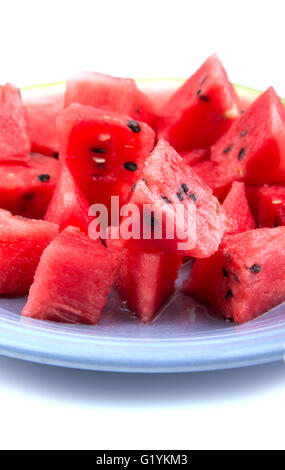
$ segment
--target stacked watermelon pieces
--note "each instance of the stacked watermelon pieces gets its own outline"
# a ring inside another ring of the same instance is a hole
[[[65,90],[22,99],[20,91],[11,84],[0,86],[0,295],[29,295],[21,315],[39,320],[93,325],[99,323],[111,292],[115,290],[119,303],[142,323],[151,322],[164,310],[177,290],[178,275],[185,260],[191,260],[191,268],[183,282],[182,292],[208,307],[221,318],[242,323],[264,314],[285,300],[285,108],[272,86],[251,103],[241,101],[219,58],[214,54],[181,86],[170,94],[148,94],[140,89],[133,79],[113,77],[95,72],[83,72],[67,80]]]

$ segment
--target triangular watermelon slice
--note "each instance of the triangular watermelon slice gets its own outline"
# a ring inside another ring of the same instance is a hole
[[[90,204],[95,203],[101,203],[109,206],[111,194],[121,196],[121,203],[124,203],[132,185],[136,182],[142,170],[145,159],[153,149],[155,136],[154,131],[145,123],[133,120],[128,116],[78,104],[73,104],[61,113],[57,121],[61,137],[61,155],[65,160],[67,166]]]
[[[271,87],[256,100],[249,108],[240,119],[236,120],[229,130],[211,149],[211,160],[219,165],[215,169],[217,176],[216,187],[221,187],[221,183],[225,186],[231,181],[238,180],[253,184],[276,183],[285,181],[285,109],[280,99],[273,88]]]
[[[98,323],[103,309],[107,302],[107,297],[115,275],[117,263],[116,257],[99,241],[92,240],[81,233],[79,229],[72,227],[68,227],[59,234],[43,253],[35,275],[34,282],[31,287],[27,303],[21,315],[38,319],[66,323],[77,323],[94,324]]]
[[[165,138],[178,151],[187,151],[198,148],[208,148],[212,145],[228,130],[231,125],[233,120],[239,115],[239,101],[236,93],[228,78],[224,68],[217,56],[213,55],[170,97],[169,101],[165,104],[160,113],[160,120],[158,124],[159,132],[159,136]]]
[[[231,319],[239,323],[244,323],[266,312],[285,300],[285,227],[251,230],[225,238],[218,252],[212,257],[206,260],[196,261],[188,280],[184,282],[183,290],[198,300],[216,309],[223,317]]]
[[[58,229],[57,225],[44,221],[27,219],[22,217],[14,216],[8,211],[0,209],[0,294],[19,295],[27,294],[32,283],[36,269],[43,251],[58,234]]]
[[[28,161],[30,157],[31,144],[30,140],[28,123],[26,111],[22,103],[20,92],[16,87],[10,84],[0,86],[0,161],[7,161],[11,160],[16,161]]]
[[[245,187],[244,183],[234,182],[231,189],[228,194],[222,205],[226,216],[225,225],[226,226],[224,235],[231,235],[254,229],[256,226],[254,219],[250,210],[246,194]]]
[[[217,250],[224,230],[224,219],[218,201],[213,195],[211,190],[189,166],[185,165],[184,161],[167,142],[161,139],[150,156],[145,162],[145,166],[140,179],[133,189],[133,193],[130,202],[130,211],[134,204],[139,210],[139,224],[135,219],[135,213],[133,226],[139,227],[139,233],[132,236],[132,243],[142,249],[155,249],[159,251],[177,252],[181,255],[203,258],[211,255]],[[128,223],[128,217],[127,212],[120,228],[121,232]]]
[[[107,241],[108,247],[117,252],[120,260],[119,265],[115,279],[114,286],[120,295],[123,301],[126,301],[129,309],[144,323],[150,322],[167,301],[175,289],[175,283],[181,263],[181,258],[177,255],[173,253],[166,253],[139,251],[132,249],[128,243],[121,239],[111,239]]]
[[[88,216],[89,205],[86,199],[76,183],[70,172],[62,161],[60,175],[52,198],[45,216],[45,220],[58,224],[60,231],[70,225],[80,228],[81,231],[87,234],[89,225],[94,218]]]

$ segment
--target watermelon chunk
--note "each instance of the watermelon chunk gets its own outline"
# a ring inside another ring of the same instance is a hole
[[[239,120],[236,120],[229,130],[211,149],[211,160],[219,164],[215,170],[218,176],[217,180],[220,187],[224,175],[224,186],[235,180],[245,181],[249,184],[253,184],[276,183],[285,181],[285,110],[281,101],[272,87],[271,87],[254,102]]]
[[[239,113],[239,101],[236,93],[228,78],[224,68],[217,56],[213,55],[172,95],[161,111],[158,125],[159,131],[159,136],[165,138],[178,151],[188,151],[197,148],[208,148],[215,143],[217,139],[223,135],[230,127],[233,119],[237,117]]]
[[[69,106],[73,103],[79,103],[83,105],[87,105],[106,110],[128,115],[134,119],[146,122],[151,126],[155,127],[155,113],[154,106],[151,100],[148,96],[138,89],[134,80],[130,78],[123,78],[115,77],[94,72],[82,72],[68,79],[66,84],[65,103],[65,107]]]
[[[258,222],[260,226],[269,227],[273,227],[285,225],[285,186],[268,186],[266,185],[259,189],[258,196]]]
[[[133,237],[132,242],[142,249],[157,249],[158,251],[177,252],[181,255],[190,256],[201,258],[210,256],[217,250],[224,230],[223,224],[224,220],[223,215],[220,210],[220,205],[210,189],[189,166],[185,165],[183,160],[167,142],[161,139],[152,153],[145,163],[141,178],[134,188],[130,203],[136,205],[140,210],[140,222],[138,238]],[[147,236],[143,232],[145,228],[149,228]],[[172,232],[168,230],[171,225],[174,229]],[[128,221],[127,214],[124,223]]]
[[[28,124],[26,111],[22,103],[20,92],[17,88],[10,84],[0,86],[0,160],[28,161],[30,157],[29,152],[30,154],[31,147]]]
[[[51,156],[58,157],[59,147],[59,139],[56,124],[57,115],[62,111],[64,103],[64,93],[54,93],[52,94],[45,94],[24,100],[24,104],[26,108],[28,116],[30,133],[31,137],[32,151]]]
[[[0,163],[0,207],[10,211],[14,214],[36,219],[44,217],[55,187],[57,181],[59,165],[57,160],[44,156],[38,154],[34,154],[27,163],[14,162]]]
[[[139,176],[146,158],[153,148],[155,136],[154,131],[146,124],[132,119],[128,116],[77,104],[73,104],[58,117],[58,125],[61,135],[61,154],[79,186],[91,204],[95,202],[109,205],[111,195],[120,195],[123,203],[129,193],[130,189]]]
[[[223,208],[225,212],[226,217],[226,221],[225,223],[226,227],[225,231],[224,236],[228,235],[232,235],[236,233],[240,233],[245,231],[254,229],[256,225],[253,217],[250,210],[246,194],[245,187],[244,183],[234,182],[231,189],[223,203]]]
[[[276,228],[262,228],[245,232],[228,237],[224,240],[220,249],[214,256],[206,260],[195,262],[193,269],[188,280],[184,282],[183,290],[201,302],[213,307],[225,317],[240,323],[248,321],[266,312],[285,300],[285,226]]]
[[[54,224],[47,222],[36,220],[32,220],[17,216],[13,216],[10,212],[0,209],[0,293],[8,295],[21,295],[27,293],[32,283],[36,269],[43,251],[56,236],[58,232],[58,227]]]
[[[117,260],[114,255],[98,241],[94,241],[82,234],[78,228],[68,227],[47,247],[42,256],[35,275],[34,282],[31,287],[27,303],[21,315],[38,319],[66,323],[74,323],[97,324],[101,316],[101,312],[107,302],[107,296],[113,281],[117,264]]]
[[[86,234],[88,233],[88,227],[93,218],[88,216],[89,205],[86,199],[77,185],[69,171],[63,162],[61,166],[61,172],[54,192],[45,216],[45,220],[58,224],[60,231],[61,231],[68,226],[74,226],[80,228],[80,230]]]
[[[173,293],[175,289],[175,283],[181,263],[181,258],[177,255],[173,253],[169,253],[149,252],[133,250],[128,243],[121,240],[109,240],[108,245],[111,249],[116,250],[120,259],[114,286],[120,295],[123,301],[127,302],[128,306],[137,317],[144,323],[150,322]]]

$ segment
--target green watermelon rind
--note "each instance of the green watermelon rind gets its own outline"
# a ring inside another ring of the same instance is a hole
[[[22,96],[26,99],[44,94],[51,94],[63,92],[65,89],[65,81],[58,81],[50,83],[34,85],[26,87],[21,88]],[[180,78],[143,78],[141,79],[135,79],[138,87],[146,90],[149,89],[159,89],[164,88],[166,89],[173,88],[173,90],[182,85],[185,79]],[[240,98],[253,102],[263,91],[258,90],[248,87],[236,84],[233,84]],[[284,105],[285,105],[285,99],[281,98]]]

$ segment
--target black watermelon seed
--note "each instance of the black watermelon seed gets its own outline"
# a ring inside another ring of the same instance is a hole
[[[137,170],[138,168],[137,164],[133,162],[125,162],[127,163],[123,163],[125,164],[123,165],[126,170],[131,171],[132,171],[132,172]]]
[[[171,204],[171,202],[168,197],[162,196],[162,199],[169,204]]]
[[[245,154],[246,150],[243,146],[243,149],[242,147],[238,155],[238,159],[240,162],[243,158]]]
[[[128,127],[135,133],[139,133],[141,129],[139,123],[137,121],[133,120],[129,120],[127,123]]]
[[[100,240],[102,244],[105,248],[107,248],[107,244],[105,239],[100,238]]]
[[[233,146],[229,146],[225,148],[223,152],[225,154],[229,153],[231,151],[232,147]]]
[[[42,174],[38,175],[38,180],[42,182],[48,182],[50,179],[50,175],[48,174]]]
[[[143,178],[142,177],[142,181],[147,185],[147,180]]]
[[[196,93],[198,97],[202,92],[202,90],[200,89],[198,89]]]
[[[228,278],[229,277],[229,273],[227,269],[224,267],[223,266],[222,270],[224,278]]]
[[[200,86],[202,86],[205,82],[207,80],[207,76],[205,76],[200,83]]]
[[[229,289],[226,294],[225,299],[228,300],[233,297],[233,294],[231,289]]]
[[[239,281],[239,277],[237,275],[233,274],[233,279],[238,282]]]
[[[59,156],[59,153],[57,152],[54,153],[54,158],[58,160]]]
[[[135,183],[131,188],[131,190],[129,191],[134,192],[135,189],[137,184]]]
[[[227,254],[226,257],[227,262],[229,262],[231,258],[230,259],[230,254]]]
[[[180,202],[183,201],[184,197],[182,193],[181,192],[177,192],[176,194],[178,199],[179,199]]]
[[[34,192],[30,192],[22,195],[23,199],[28,200],[33,200],[35,198],[35,194]]]
[[[93,153],[100,154],[104,154],[106,153],[106,149],[102,148],[91,148],[91,150]]]
[[[182,182],[181,187],[185,194],[187,194],[189,192],[189,188],[188,188],[187,184],[183,183]]]
[[[240,137],[244,137],[247,133],[247,130],[242,130],[240,134]]]
[[[262,269],[261,265],[257,264],[252,265],[250,268],[249,268],[252,273],[256,274],[261,272],[262,270]]]
[[[199,99],[204,102],[209,102],[210,100],[211,99],[207,96],[202,94],[199,94]]]
[[[192,199],[194,203],[196,203],[198,199],[196,195],[194,193],[190,193],[186,196],[191,199]]]

